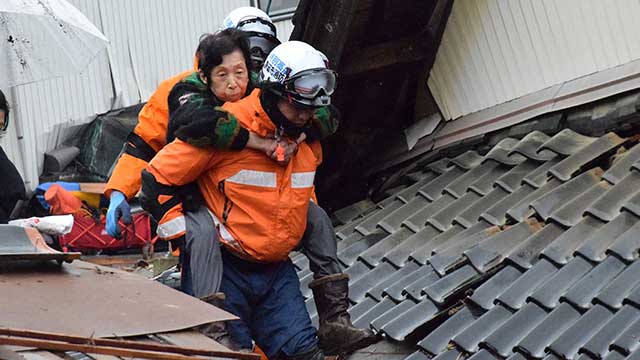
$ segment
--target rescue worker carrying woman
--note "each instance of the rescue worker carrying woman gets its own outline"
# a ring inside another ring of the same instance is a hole
[[[146,202],[161,203],[157,189],[164,186],[181,186],[196,181],[218,230],[219,240],[222,244],[223,272],[221,289],[225,294],[224,307],[241,319],[229,323],[227,328],[234,341],[244,347],[251,347],[251,338],[272,359],[323,359],[324,355],[318,346],[316,335],[305,306],[296,272],[288,256],[299,245],[305,230],[309,200],[313,195],[315,171],[322,158],[319,141],[301,143],[284,167],[251,148],[235,151],[193,146],[189,143],[209,142],[210,136],[203,132],[199,137],[192,133],[187,143],[179,138],[163,148],[150,163],[143,181],[141,198]],[[293,41],[277,46],[267,58],[261,73],[262,89],[255,89],[249,96],[235,103],[226,103],[220,108],[209,108],[222,123],[234,119],[251,131],[263,137],[277,136],[292,142],[298,139],[316,109],[330,104],[330,96],[335,88],[335,74],[328,69],[325,55],[305,43]],[[160,224],[170,223],[180,216],[183,206],[178,202],[160,220]],[[182,104],[175,112],[191,114],[204,109],[196,102]]]
[[[209,52],[210,63],[205,68],[199,66],[202,74],[208,74],[215,69],[223,69],[226,79],[217,78],[214,71],[208,83],[196,72],[186,72],[162,83],[140,114],[139,123],[130,137],[125,151],[111,176],[106,192],[112,199],[108,214],[107,228],[112,235],[117,235],[117,219],[128,214],[127,198],[133,197],[139,188],[140,178],[137,171],[164,143],[163,135],[173,138],[173,130],[182,127],[185,140],[194,130],[197,135],[208,134],[208,138],[193,144],[231,150],[252,148],[276,159],[276,139],[258,137],[234,118],[227,119],[207,116],[206,107],[212,109],[226,101],[234,101],[239,94],[243,96],[251,90],[251,84],[241,81],[234,85],[232,93],[226,93],[227,87],[215,87],[220,83],[225,84],[235,74],[232,51],[243,46],[222,44],[211,35],[204,38],[198,48],[198,54]],[[377,341],[375,335],[370,330],[354,328],[348,314],[348,277],[342,273],[337,260],[337,249],[335,235],[329,218],[319,206],[312,202],[309,206],[306,230],[301,250],[308,256],[315,280],[312,287],[320,318],[320,338],[322,347],[329,353],[348,353]],[[181,244],[182,276],[182,290],[197,297],[205,297],[218,291],[221,278],[218,244],[212,240],[214,225],[205,207],[197,206],[197,202],[186,200],[187,208],[182,218],[161,227],[159,234],[168,240],[175,239]],[[225,26],[240,29],[249,35],[250,51],[241,50],[245,58],[251,60],[252,74],[257,72],[276,42],[275,27],[265,13],[256,8],[246,7],[233,10],[225,20]],[[299,139],[311,141],[331,135],[337,128],[337,112],[331,107],[322,107],[316,110],[309,125],[305,126]],[[182,116],[172,116],[170,128],[167,132],[167,119],[169,111],[173,113],[184,103],[198,103],[204,106],[194,113],[181,112]],[[162,204],[165,210],[173,203],[183,201],[184,190],[165,188],[171,199]],[[285,149],[285,158],[295,151],[298,145],[295,141],[281,142]],[[167,103],[166,97],[172,84],[177,84],[173,89]],[[202,98],[202,92],[214,95]],[[207,127],[203,132],[201,125]]]

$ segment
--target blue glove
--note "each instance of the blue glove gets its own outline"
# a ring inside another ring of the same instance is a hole
[[[106,224],[106,230],[109,235],[115,238],[121,238],[121,232],[117,221],[122,217],[123,222],[129,225],[132,221],[130,207],[123,193],[115,190],[111,192],[110,203],[107,213]]]

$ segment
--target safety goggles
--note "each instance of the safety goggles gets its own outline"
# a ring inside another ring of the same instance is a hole
[[[254,32],[272,36],[275,37],[277,33],[276,30],[275,25],[268,21],[264,19],[256,17],[257,18],[250,18],[245,20],[241,20],[236,27],[236,29],[247,32]]]
[[[277,46],[281,43],[279,40],[273,36],[262,33],[256,32],[249,32],[249,45],[250,53],[252,60],[261,62],[260,63],[261,66],[264,62],[269,53]]]
[[[321,69],[312,69],[303,71],[293,76],[285,82],[285,90],[301,98],[311,100],[323,96],[329,97],[334,93],[336,85],[336,73],[332,70],[323,68]]]

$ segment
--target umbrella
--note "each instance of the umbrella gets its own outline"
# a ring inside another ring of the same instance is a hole
[[[64,0],[0,0],[0,88],[30,83],[70,73],[80,72],[109,43],[106,38],[80,11]]]

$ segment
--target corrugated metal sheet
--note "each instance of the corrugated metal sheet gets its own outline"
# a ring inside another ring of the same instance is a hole
[[[6,137],[0,140],[0,144],[17,166],[29,188],[34,188],[42,168],[43,153],[54,148],[76,131],[78,125],[84,124],[96,114],[111,109],[146,101],[160,81],[191,66],[198,39],[201,34],[217,30],[228,12],[237,7],[249,5],[250,0],[191,0],[187,1],[159,0],[71,0],[111,41],[109,48],[98,57],[80,74],[17,87],[8,93],[15,114],[14,121]]]
[[[277,31],[278,39],[282,42],[288,41],[291,33],[292,33],[294,26],[290,18],[286,19],[285,19],[275,22],[276,27]]]
[[[444,34],[428,84],[446,119],[453,119],[485,109],[564,82],[630,62],[640,57],[640,43],[636,40],[640,13],[640,3],[636,0],[456,0]]]

